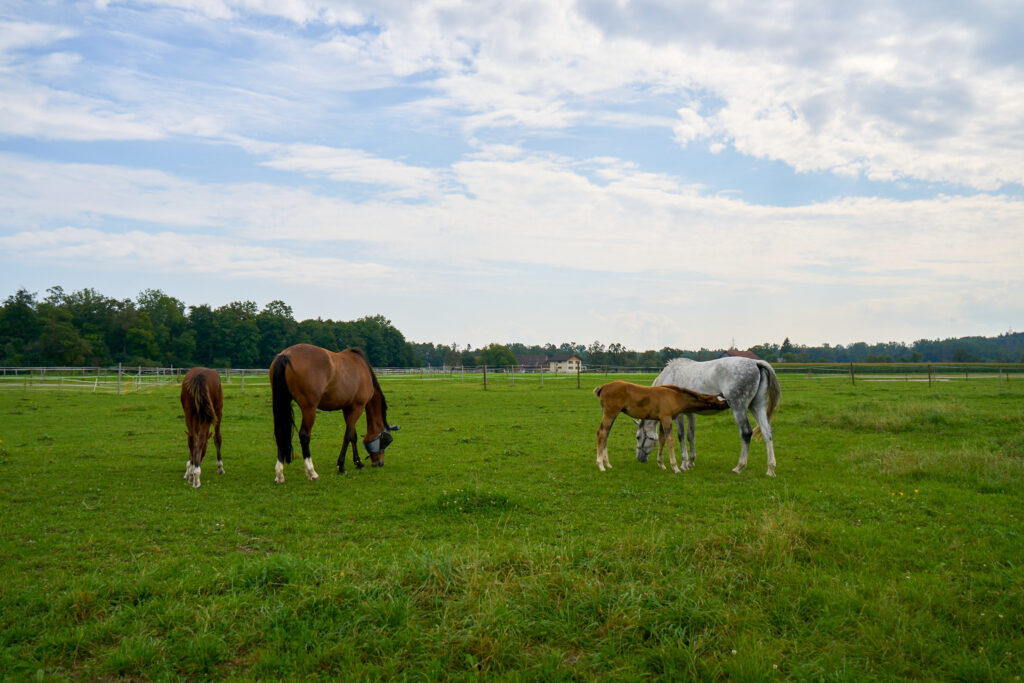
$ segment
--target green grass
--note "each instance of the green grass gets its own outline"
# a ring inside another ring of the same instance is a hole
[[[698,418],[697,468],[678,476],[634,461],[631,422],[618,420],[608,442],[613,471],[601,474],[594,463],[600,408],[590,390],[601,378],[532,381],[495,376],[486,392],[475,382],[385,379],[391,421],[401,425],[383,467],[333,474],[341,437],[340,414],[321,413],[313,434],[313,455],[322,479],[308,482],[298,461],[286,468],[287,483],[275,486],[270,400],[266,387],[229,388],[225,403],[223,477],[209,454],[199,491],[182,481],[186,456],[183,418],[174,387],[126,396],[0,391],[0,567],[0,677],[7,679],[292,679],[505,679],[912,680],[1016,680],[1024,656],[1024,382],[985,380],[933,384],[782,378],[783,402],[775,422],[778,478],[765,477],[764,444],[754,442],[747,471],[733,475],[740,440],[729,416]]]

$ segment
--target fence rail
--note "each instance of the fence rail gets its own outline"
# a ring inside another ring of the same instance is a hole
[[[179,383],[189,368],[121,367],[0,367],[0,390],[52,390],[126,394]],[[773,365],[777,374],[826,380],[833,379],[849,381],[946,381],[998,378],[999,382],[1024,379],[1024,363],[778,363]],[[580,372],[556,372],[541,368],[524,368],[517,366],[374,368],[381,380],[404,378],[430,380],[445,380],[463,383],[496,383],[513,384],[517,381],[540,383],[562,380],[623,374],[634,375],[654,375],[662,368],[617,366],[586,367]],[[244,392],[246,386],[266,386],[269,381],[267,368],[229,369],[217,369],[224,384],[237,387]]]

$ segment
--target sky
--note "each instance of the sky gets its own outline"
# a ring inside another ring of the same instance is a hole
[[[620,0],[381,1],[299,0],[0,0],[0,298],[24,288],[44,298],[53,285],[126,299],[157,288],[189,305],[284,300],[300,319],[385,316],[411,341],[479,347],[491,343],[619,343],[631,349],[748,347],[758,343],[839,344],[993,335],[1024,329],[1024,10],[1021,2],[888,2]]]

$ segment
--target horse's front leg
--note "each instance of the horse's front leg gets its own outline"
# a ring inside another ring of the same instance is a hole
[[[695,428],[696,414],[688,414],[686,418],[688,425],[688,430],[686,434],[687,449],[683,449],[682,419],[682,415],[679,422],[680,430],[679,436],[681,453],[681,460],[683,460],[683,469],[687,470],[694,466],[696,453],[695,448]]]
[[[668,443],[670,454],[670,463],[674,473],[680,473],[674,453],[675,445],[671,437],[672,424],[672,420],[670,419],[661,422],[659,425],[659,465],[665,470],[662,459],[662,452],[665,442]]]
[[[364,466],[359,457],[357,446],[357,433],[354,426],[347,426],[338,460],[338,470],[339,474],[344,474],[346,470],[344,466],[345,457],[349,446],[351,443],[353,454],[353,463],[357,469],[362,469]]]
[[[609,415],[605,414],[597,431],[597,465],[602,472],[611,467],[608,457],[607,448],[607,439],[611,428],[617,416],[616,412]]]
[[[305,469],[307,477],[310,481],[315,481],[320,478],[315,470],[311,457],[310,446],[311,431],[315,418],[316,408],[312,407],[311,409],[302,411],[302,423],[299,433],[299,438],[302,450]]]
[[[684,443],[684,436],[686,433],[686,425],[685,421],[687,416],[681,413],[675,417],[674,423],[676,430],[676,440],[678,441],[680,450],[680,462],[681,470],[688,470],[690,466],[688,461],[686,445]]]
[[[658,427],[658,442],[659,446],[658,451],[658,457],[657,461],[658,465],[662,470],[666,469],[663,459],[663,450],[665,439],[665,430],[663,425],[659,420]]]

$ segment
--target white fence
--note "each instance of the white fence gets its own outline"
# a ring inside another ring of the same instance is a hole
[[[142,391],[180,382],[188,368],[128,367],[0,367],[0,390],[49,390],[120,394]],[[264,369],[218,369],[222,382],[229,384],[240,384],[243,391],[246,381],[259,383],[261,376],[265,385],[268,371]]]
[[[0,390],[47,390],[126,394],[179,383],[189,368],[119,367],[0,367]],[[799,375],[816,379],[841,379],[850,382],[901,379],[905,381],[942,381],[996,378],[1001,382],[1024,378],[1024,364],[871,364],[849,364],[779,363],[772,365],[779,375]],[[578,372],[556,372],[540,368],[527,369],[517,366],[374,368],[380,380],[401,379],[443,380],[459,383],[483,384],[485,389],[489,382],[515,386],[517,382],[543,385],[547,381],[572,380],[579,386]],[[223,384],[244,392],[247,386],[269,386],[268,370],[264,368],[249,369],[218,369]],[[608,367],[587,367],[582,370],[583,377],[615,375],[656,375],[662,368]],[[638,378],[631,381],[650,381]]]

